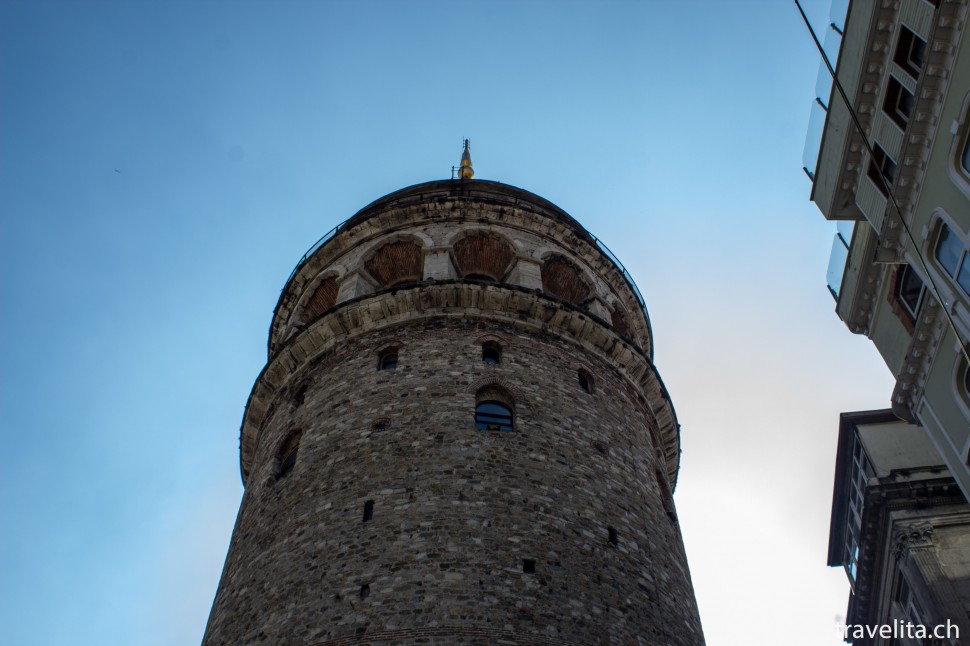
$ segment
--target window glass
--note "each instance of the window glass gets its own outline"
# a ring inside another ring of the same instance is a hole
[[[867,174],[880,192],[884,195],[888,195],[887,188],[891,188],[894,181],[896,169],[896,164],[878,144],[873,144],[873,152],[868,167]]]
[[[970,263],[966,262],[964,255],[964,261],[959,270],[957,277],[957,282],[966,293],[970,295]]]
[[[926,49],[926,43],[918,36],[905,26],[901,26],[899,37],[894,57],[895,62],[914,78],[917,78],[924,64]]]
[[[948,274],[952,277],[956,276],[958,266],[962,255],[963,249],[962,241],[957,238],[946,224],[942,224],[936,248],[936,257],[940,264]]]
[[[397,352],[393,350],[383,352],[380,356],[378,370],[395,370],[397,367]]]
[[[494,343],[485,343],[482,348],[482,361],[489,364],[498,364],[501,360],[501,349],[499,345]]]
[[[899,82],[896,78],[889,76],[883,110],[900,128],[905,129],[908,122],[911,117],[914,103],[915,101],[913,95],[903,86]]]
[[[970,174],[970,135],[969,133],[966,142],[965,140],[961,160],[961,165],[963,170],[969,174]]]
[[[475,411],[475,421],[477,430],[492,430],[506,432],[511,432],[513,429],[513,421],[511,408],[499,402],[493,401],[487,401],[477,404]]]
[[[911,266],[907,265],[902,269],[902,274],[900,278],[898,294],[900,300],[904,305],[908,312],[914,319],[917,317],[924,289],[923,282],[917,273],[912,270]]]

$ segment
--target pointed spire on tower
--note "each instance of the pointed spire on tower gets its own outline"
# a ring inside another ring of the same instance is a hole
[[[474,171],[472,165],[469,147],[469,140],[464,138],[464,149],[462,155],[458,174],[461,179],[472,179],[474,176]]]

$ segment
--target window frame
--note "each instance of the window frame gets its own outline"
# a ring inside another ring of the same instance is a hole
[[[861,525],[865,507],[865,497],[868,480],[875,474],[863,445],[857,433],[853,438],[853,443],[850,463],[849,488],[847,499],[845,534],[843,540],[843,566],[850,581],[851,588],[855,589],[859,558],[861,550]]]
[[[396,371],[399,363],[399,351],[397,347],[388,347],[378,353],[378,359],[377,368],[378,372],[389,371]]]
[[[492,341],[487,341],[482,344],[482,359],[483,363],[491,365],[499,365],[502,361],[502,347],[499,343]]]
[[[926,267],[928,272],[927,283],[933,283],[933,295],[950,309],[959,337],[964,340],[970,340],[970,298],[942,266],[936,255],[936,249],[942,226],[947,226],[966,249],[970,246],[968,235],[959,227],[955,219],[943,207],[937,207],[930,213],[928,225],[923,228],[921,250],[923,257],[927,258]],[[912,257],[906,259],[912,263]]]
[[[484,431],[513,432],[515,431],[514,409],[507,403],[494,399],[486,399],[476,403],[474,417],[476,430]],[[507,414],[498,412],[480,410],[480,407],[491,406],[500,407],[509,412]]]
[[[284,478],[293,472],[297,463],[300,446],[302,442],[303,432],[302,430],[288,432],[276,449],[273,470],[273,480],[278,481]]]
[[[951,182],[970,200],[970,91],[968,91],[964,98],[958,118],[951,123],[950,131],[952,138],[947,164]]]
[[[905,25],[900,25],[900,29],[893,55],[893,61],[903,70],[915,80],[918,80],[926,61],[926,55],[928,51],[928,43],[918,34]],[[913,57],[914,46],[918,43],[922,44],[922,59],[917,64]]]
[[[932,248],[934,261],[951,283],[961,291],[965,297],[970,298],[970,262],[968,258],[970,254],[970,249],[965,238],[946,222],[941,220],[935,236]],[[957,257],[952,273],[940,255],[940,250],[943,244],[944,235],[952,236]]]
[[[895,182],[897,169],[897,163],[885,150],[878,142],[873,142],[873,153],[870,157],[866,172],[867,176],[881,194],[887,198]],[[880,181],[880,176],[884,181]]]
[[[918,320],[925,296],[926,290],[926,283],[912,265],[907,263],[899,268],[894,290],[894,297],[901,307],[912,323],[914,323]],[[911,304],[904,292],[907,280],[909,276],[914,276],[919,282],[918,292],[914,303]]]
[[[911,119],[916,100],[914,95],[900,81],[890,74],[887,81],[882,110],[899,128],[905,131]],[[908,103],[904,100],[908,97]]]

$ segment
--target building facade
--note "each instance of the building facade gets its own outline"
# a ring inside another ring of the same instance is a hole
[[[890,398],[893,412],[923,428],[965,496],[970,497],[970,367],[967,360],[970,331],[970,217],[970,51],[965,37],[968,0],[853,0],[847,3],[836,0],[825,46],[848,99],[848,105],[824,74],[820,75],[805,168],[812,180],[811,198],[827,219],[839,221],[829,272],[829,287],[836,300],[836,312],[852,332],[869,336],[897,381]]]
[[[604,246],[561,209],[532,193],[496,182],[474,180],[469,157],[456,179],[418,184],[376,200],[327,235],[302,258],[282,291],[270,329],[268,362],[255,384],[242,421],[240,457],[245,491],[203,644],[231,644],[468,643],[575,644],[610,643],[698,645],[703,637],[673,500],[680,458],[679,426],[668,394],[653,364],[650,323],[637,287]]]
[[[847,640],[858,646],[913,646],[937,644],[955,646],[970,636],[970,506],[922,428],[899,419],[889,410],[846,413],[841,415],[828,556],[829,566],[843,566],[852,588],[843,631]]]

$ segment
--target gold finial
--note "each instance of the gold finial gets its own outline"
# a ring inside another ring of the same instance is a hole
[[[469,140],[464,138],[464,147],[458,172],[460,179],[472,179],[474,176],[474,172],[471,160],[469,146]]]

